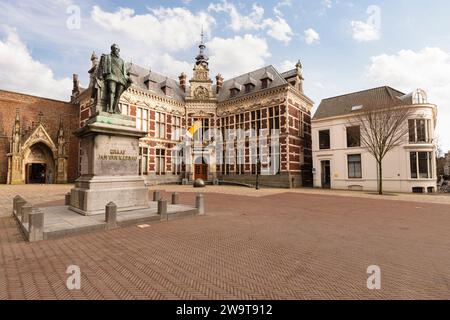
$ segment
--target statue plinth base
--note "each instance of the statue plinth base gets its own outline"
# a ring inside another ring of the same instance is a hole
[[[88,121],[87,125],[75,132],[76,136],[80,138],[81,156],[81,176],[76,181],[75,187],[71,191],[70,209],[84,215],[104,214],[106,205],[110,202],[115,202],[119,212],[148,208],[148,191],[143,178],[138,175],[139,165],[139,139],[143,137],[148,133],[136,129],[134,121],[130,121],[130,117],[118,115],[104,115],[100,114]]]

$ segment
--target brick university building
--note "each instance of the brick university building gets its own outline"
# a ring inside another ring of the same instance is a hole
[[[290,71],[280,73],[271,65],[231,79],[224,79],[219,73],[212,82],[209,72],[209,64],[203,42],[195,63],[192,80],[182,72],[178,81],[134,64],[128,64],[133,84],[122,96],[120,105],[123,114],[133,117],[136,121],[136,127],[149,133],[140,143],[140,174],[144,176],[148,184],[179,183],[185,178],[191,181],[199,177],[209,181],[217,180],[251,184],[255,182],[257,167],[251,156],[252,150],[248,140],[235,151],[233,160],[224,152],[224,163],[215,160],[217,142],[208,137],[208,129],[223,133],[228,129],[256,130],[269,129],[279,130],[279,151],[273,155],[279,159],[279,167],[273,175],[261,176],[260,181],[263,186],[286,187],[312,186],[311,111],[313,103],[303,92],[302,66],[300,62]],[[73,182],[78,176],[80,160],[83,156],[79,151],[79,143],[72,133],[92,116],[92,81],[99,62],[97,56],[92,54],[91,82],[88,88],[81,88],[76,74],[70,102],[58,101],[0,90],[0,183],[20,184],[25,183],[41,183],[43,177],[55,183]],[[191,127],[195,121],[202,121],[202,127],[196,134],[205,142],[199,147],[193,147],[189,155],[180,155],[176,148],[183,140],[183,130]],[[192,161],[177,161],[182,156]]]

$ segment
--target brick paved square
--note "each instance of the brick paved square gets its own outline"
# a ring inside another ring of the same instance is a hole
[[[29,244],[24,241],[14,220],[9,215],[10,195],[18,193],[28,196],[33,203],[41,206],[62,204],[65,192],[72,186],[0,186],[0,209],[3,216],[0,220],[0,299],[445,299],[450,298],[450,205],[413,201],[396,201],[384,199],[280,190],[263,190],[259,196],[249,189],[239,189],[240,195],[230,189],[208,187],[205,191],[206,215],[153,224],[146,228],[136,226]],[[367,268],[370,264],[380,266],[382,275],[381,290],[367,290]],[[78,265],[81,270],[81,290],[67,290],[66,285],[68,265]],[[182,203],[193,204],[195,197],[194,190],[184,188],[180,198]],[[159,187],[168,191],[179,187]]]

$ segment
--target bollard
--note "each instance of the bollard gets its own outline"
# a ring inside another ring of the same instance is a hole
[[[153,201],[156,202],[160,200],[161,200],[161,195],[160,191],[154,191],[153,196]]]
[[[161,216],[161,220],[168,218],[167,211],[167,201],[161,200],[159,200],[158,203],[158,214]]]
[[[179,193],[175,192],[172,195],[172,205],[178,205],[179,203]]]
[[[17,216],[17,201],[22,198],[18,195],[14,197],[13,200],[13,215]]]
[[[71,194],[70,192],[66,194],[65,197],[65,205],[68,206],[70,205],[71,199]]]
[[[108,229],[112,229],[117,227],[117,205],[113,202],[111,202],[107,204],[105,208],[105,214],[106,228]]]
[[[21,215],[21,220],[22,224],[30,222],[29,221],[29,216],[32,212],[33,208],[31,204],[27,203],[26,204],[22,206]]]
[[[203,194],[198,194],[196,197],[196,207],[198,210],[198,214],[200,215],[204,215],[205,213],[204,201],[204,197]]]
[[[16,200],[16,216],[22,220],[23,219],[22,214],[22,208],[26,203],[26,201],[22,198],[20,196],[20,199]]]
[[[29,215],[29,223],[28,238],[29,242],[33,242],[43,240],[44,228],[44,214],[42,211],[38,210],[33,210]]]

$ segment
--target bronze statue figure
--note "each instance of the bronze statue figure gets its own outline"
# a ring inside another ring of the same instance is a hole
[[[103,54],[97,69],[92,95],[95,101],[97,111],[102,111],[114,114],[120,114],[121,112],[119,105],[120,98],[125,91],[131,86],[132,82],[129,72],[126,69],[126,65],[124,61],[120,56],[120,47],[116,43],[111,46],[111,54]]]

